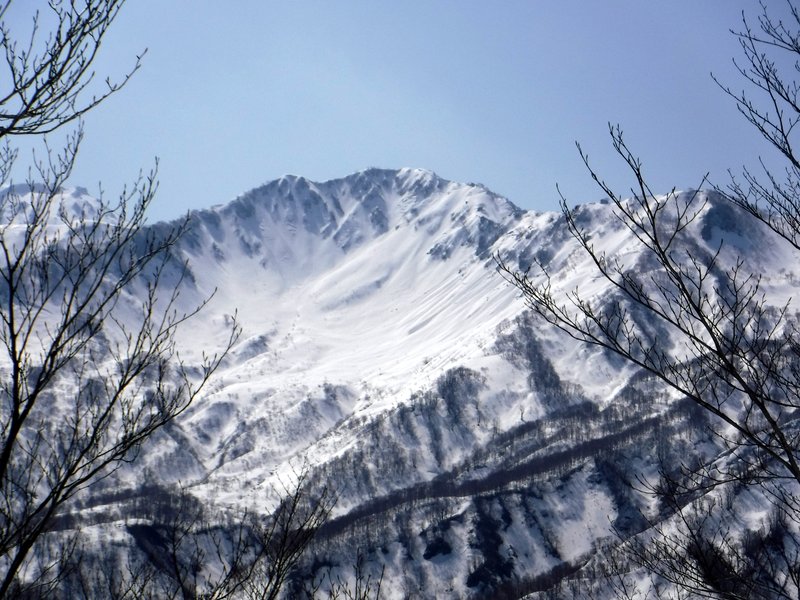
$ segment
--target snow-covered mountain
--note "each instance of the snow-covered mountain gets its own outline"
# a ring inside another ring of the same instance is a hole
[[[406,170],[397,172],[370,170],[342,180],[318,184],[290,176],[256,190],[219,209],[197,213],[183,246],[200,296],[218,289],[207,314],[219,331],[204,329],[200,340],[190,332],[187,347],[208,348],[215,335],[224,336],[227,315],[237,311],[243,327],[242,339],[203,403],[193,408],[185,423],[196,447],[204,448],[202,472],[214,471],[209,480],[228,490],[227,478],[253,477],[253,484],[265,484],[264,472],[281,472],[282,463],[301,457],[316,464],[352,445],[355,437],[341,433],[348,422],[378,416],[398,406],[449,369],[486,360],[484,347],[492,343],[498,323],[519,313],[520,305],[513,292],[493,273],[492,244],[523,215],[514,205],[482,188],[443,181],[430,172]]]
[[[387,597],[445,598],[515,596],[540,590],[595,559],[613,540],[645,530],[644,515],[657,515],[659,509],[628,485],[638,477],[654,477],[657,456],[686,456],[702,440],[704,453],[716,451],[704,430],[705,417],[623,362],[554,331],[527,313],[521,296],[496,271],[495,254],[525,269],[535,258],[550,266],[558,286],[583,289],[601,299],[608,291],[568,233],[561,214],[526,212],[480,185],[448,182],[428,170],[368,170],[322,184],[289,175],[249,192],[227,204],[195,212],[175,254],[190,264],[180,297],[186,309],[212,297],[204,311],[179,333],[181,356],[188,364],[225,343],[233,314],[242,324],[242,335],[199,400],[180,419],[144,447],[136,463],[105,482],[106,501],[84,501],[97,528],[114,528],[133,499],[155,486],[168,490],[179,484],[210,505],[267,512],[293,471],[307,467],[317,481],[330,483],[340,497],[331,520],[317,540],[306,577],[321,565],[347,570],[360,554],[375,573],[384,565]],[[744,231],[736,211],[712,194],[697,222],[699,249],[714,249],[723,236],[727,251],[755,256],[771,293],[783,294],[798,257],[759,242],[760,231]],[[606,252],[635,258],[636,246],[607,203],[580,206],[574,214]]]

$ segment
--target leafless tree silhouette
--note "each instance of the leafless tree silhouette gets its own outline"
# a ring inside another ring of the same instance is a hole
[[[118,82],[97,83],[91,67],[108,30],[124,2],[116,0],[79,0],[47,3],[44,14],[35,14],[29,37],[20,40],[5,21],[0,23],[5,89],[0,91],[0,236],[0,408],[0,598],[43,591],[59,579],[59,560],[47,560],[37,546],[69,499],[134,458],[145,439],[181,414],[191,403],[239,335],[234,322],[226,345],[193,365],[183,364],[177,353],[175,331],[204,306],[181,309],[178,305],[178,290],[187,268],[172,251],[188,225],[185,219],[169,231],[156,233],[145,228],[145,213],[157,190],[155,171],[141,177],[114,202],[73,197],[63,188],[75,162],[82,137],[81,117],[123,86],[139,65],[139,58]],[[43,141],[44,150],[33,161],[25,184],[10,185],[18,153],[13,143],[18,136],[42,136],[70,123],[76,125],[58,152]],[[11,1],[0,6],[0,17],[9,13]]]
[[[629,169],[634,181],[628,199],[615,192],[592,167],[586,154],[578,147],[590,175],[608,197],[618,219],[638,245],[637,264],[602,250],[562,195],[561,207],[569,233],[590,259],[596,274],[608,284],[606,296],[595,298],[579,288],[565,289],[542,260],[525,270],[498,256],[500,272],[522,293],[530,308],[543,319],[580,341],[603,348],[640,367],[713,415],[715,438],[725,451],[714,461],[693,467],[673,465],[672,486],[649,488],[672,508],[678,527],[637,550],[638,563],[696,597],[797,597],[798,547],[800,464],[800,340],[797,311],[789,301],[771,299],[752,255],[738,255],[724,242],[703,243],[700,216],[717,202],[724,202],[754,233],[761,229],[774,245],[800,250],[800,163],[795,152],[796,126],[800,120],[800,87],[797,82],[800,56],[800,13],[789,0],[789,19],[774,19],[764,3],[755,28],[743,14],[743,31],[733,32],[741,44],[744,62],[735,62],[749,89],[740,93],[720,84],[747,120],[786,159],[782,174],[769,170],[763,162],[761,175],[747,169],[723,189],[657,195],[649,186],[640,160],[626,143],[620,127],[609,127],[613,148]],[[696,500],[692,493],[728,486],[751,489],[780,516],[769,531],[762,531],[761,542],[775,541],[773,551],[786,559],[770,578],[752,577],[760,552],[750,531],[749,549],[730,521],[722,529],[718,526],[720,503]]]

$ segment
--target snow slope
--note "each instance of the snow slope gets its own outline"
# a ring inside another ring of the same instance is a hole
[[[490,245],[522,216],[516,207],[479,186],[449,183],[426,171],[405,169],[398,172],[371,170],[340,180],[317,184],[289,176],[242,196],[223,208],[196,213],[182,250],[190,261],[198,299],[217,290],[203,317],[204,327],[186,329],[181,344],[187,348],[208,349],[225,336],[227,316],[236,312],[243,328],[241,338],[209,392],[181,423],[218,490],[230,488],[226,480],[252,479],[254,485],[273,484],[265,474],[285,472],[285,464],[302,456],[316,464],[353,441],[336,437],[337,426],[347,420],[378,414],[405,400],[449,368],[482,359],[499,323],[521,312],[520,299],[495,272]],[[345,388],[348,392],[325,398],[325,385]]]

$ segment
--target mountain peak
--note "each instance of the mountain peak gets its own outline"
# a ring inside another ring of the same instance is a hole
[[[440,177],[430,170],[405,168],[396,170],[370,168],[341,178],[318,182],[294,175],[287,175],[247,192],[226,205],[193,213],[193,227],[184,240],[184,247],[194,257],[212,257],[216,261],[244,260],[253,267],[268,270],[286,283],[308,278],[312,272],[328,269],[356,251],[363,256],[379,254],[394,261],[401,252],[407,254],[402,260],[447,260],[456,255],[486,258],[494,242],[518,221],[523,212],[506,199],[481,186],[451,182]]]
[[[15,221],[24,226],[30,217],[29,210],[35,205],[40,207],[36,210],[41,210],[43,203],[50,204],[51,208],[47,217],[48,221],[53,224],[63,224],[64,219],[85,219],[90,221],[97,218],[108,205],[101,200],[90,195],[85,187],[59,187],[55,192],[42,183],[11,184],[0,189],[0,212],[4,219]]]

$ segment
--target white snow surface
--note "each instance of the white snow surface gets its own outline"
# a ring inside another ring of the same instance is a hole
[[[568,233],[561,214],[525,212],[480,185],[453,183],[422,169],[367,170],[342,179],[319,183],[288,175],[221,206],[195,213],[179,251],[190,264],[192,285],[181,296],[187,308],[212,295],[209,305],[180,334],[181,357],[189,363],[223,344],[235,313],[243,333],[201,398],[180,421],[181,449],[191,455],[173,475],[198,493],[225,504],[258,503],[304,462],[318,466],[358,444],[369,423],[433,384],[448,369],[462,365],[485,374],[491,390],[483,394],[483,415],[501,430],[542,414],[542,407],[520,373],[493,348],[499,331],[526,308],[518,292],[497,274],[493,253],[508,257],[545,256],[557,288],[600,298],[609,287]],[[559,376],[602,404],[629,378],[633,370],[582,344],[564,343],[564,336],[544,326],[537,333]],[[635,241],[606,204],[580,206],[576,215],[592,234],[596,248],[623,261],[639,261]],[[716,210],[721,216],[697,221],[709,249],[725,236],[731,252],[749,250],[741,245],[755,244],[761,232],[739,232],[719,201],[712,198],[705,210]],[[788,298],[790,274],[774,270],[776,263],[793,269],[793,253],[773,246],[762,255],[769,294]],[[144,461],[175,460],[163,455],[145,453]]]
[[[500,323],[519,314],[524,307],[516,292],[496,272],[490,250],[492,230],[497,237],[517,222],[522,213],[509,202],[479,186],[446,182],[429,171],[406,169],[395,171],[369,170],[341,180],[319,184],[288,176],[239,198],[225,207],[193,214],[195,224],[182,248],[196,282],[196,292],[186,303],[214,294],[202,315],[180,333],[181,356],[191,361],[202,351],[213,351],[224,339],[234,312],[242,326],[242,335],[205,395],[180,422],[200,461],[211,475],[205,483],[217,499],[240,494],[243,486],[268,489],[303,459],[317,465],[354,442],[352,434],[340,435],[337,426],[348,419],[375,416],[408,399],[412,392],[425,388],[450,367],[482,363]],[[351,393],[325,398],[324,384],[346,387]]]

